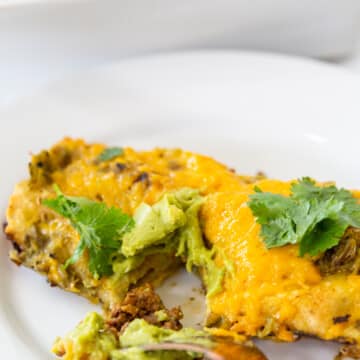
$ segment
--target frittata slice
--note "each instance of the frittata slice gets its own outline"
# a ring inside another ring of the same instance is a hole
[[[269,337],[284,341],[294,341],[304,334],[318,337],[327,340],[335,340],[358,345],[360,341],[360,286],[359,263],[360,229],[348,228],[340,243],[320,256],[312,257],[307,256],[299,257],[299,245],[289,245],[267,249],[260,233],[261,228],[249,206],[249,196],[254,193],[254,184],[237,192],[220,192],[209,195],[208,200],[202,208],[201,214],[205,237],[214,247],[223,251],[228,260],[232,262],[234,267],[234,275],[226,274],[224,282],[224,291],[207,299],[209,313],[207,325],[216,329],[220,328],[248,336]],[[288,196],[292,182],[266,179],[256,182],[255,186],[263,191]],[[221,265],[222,261],[219,257],[217,264]]]
[[[155,149],[151,151],[137,152],[130,148],[123,149],[112,157],[107,159],[100,159],[107,147],[102,144],[88,144],[83,141],[66,138],[50,149],[33,156],[29,165],[30,179],[17,184],[11,197],[7,211],[7,224],[5,231],[14,246],[9,257],[16,263],[25,265],[46,276],[50,284],[86,297],[95,302],[100,301],[105,309],[112,310],[123,298],[130,287],[146,282],[158,284],[179,266],[180,260],[171,255],[161,253],[149,255],[134,269],[121,276],[114,275],[97,279],[88,270],[88,258],[86,253],[74,264],[65,269],[63,265],[73,253],[79,241],[79,235],[68,220],[43,205],[43,200],[54,197],[54,183],[67,195],[84,197],[119,208],[124,212],[131,215],[140,203],[145,202],[150,205],[157,201],[166,191],[187,187],[198,189],[204,194],[227,189],[236,189],[239,184],[251,181],[249,177],[240,178],[229,169],[208,157],[180,150]]]

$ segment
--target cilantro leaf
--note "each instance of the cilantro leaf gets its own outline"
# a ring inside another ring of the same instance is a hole
[[[116,157],[119,156],[123,155],[124,151],[123,148],[119,147],[111,147],[104,149],[102,153],[97,157],[97,161],[102,162],[106,161],[111,160]]]
[[[300,182],[292,184],[293,199],[297,199],[301,198],[310,200],[312,198],[316,198],[323,201],[327,199],[332,198],[337,201],[343,204],[343,211],[339,215],[343,220],[348,222],[350,226],[356,227],[360,227],[360,206],[357,199],[352,196],[351,192],[345,189],[341,188],[339,189],[332,185],[324,187],[320,187],[316,186],[314,181],[307,177],[300,180]]]
[[[62,194],[59,188],[55,187],[57,195],[56,199],[47,199],[43,200],[43,204],[68,219],[79,234],[80,238],[79,242],[72,256],[66,261],[65,266],[66,267],[78,261],[86,248],[89,255],[89,269],[96,278],[106,275],[112,275],[112,254],[121,247],[121,236],[133,227],[134,223],[133,219],[119,209],[114,207],[108,207],[104,204],[81,197],[69,197]]]
[[[267,248],[277,247],[289,244],[299,244],[299,256],[307,254],[314,256],[338,244],[348,226],[360,227],[360,205],[350,192],[344,189],[339,189],[333,185],[319,187],[312,179],[306,177],[291,185],[291,195],[287,197],[277,194],[262,192],[257,188],[255,193],[251,195],[248,204],[261,228],[261,235]]]
[[[257,218],[257,222],[262,225],[261,230],[261,234],[267,247],[270,248],[284,245],[290,243],[296,243],[296,236],[292,220],[288,213],[288,210],[292,204],[290,199],[277,194],[256,191],[258,192],[250,196],[251,200],[249,206],[254,214]]]
[[[307,252],[310,255],[314,256],[327,250],[337,245],[348,226],[341,221],[327,218],[317,223],[312,232],[307,232],[300,243],[299,251],[300,256],[304,256]]]

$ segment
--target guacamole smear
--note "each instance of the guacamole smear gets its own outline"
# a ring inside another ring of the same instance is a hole
[[[77,327],[73,330],[64,338],[57,338],[53,346],[52,351],[57,355],[63,357],[64,360],[80,359],[97,360],[107,360],[109,352],[110,353],[118,347],[118,339],[112,332],[104,330],[105,328],[105,324],[103,318],[98,314],[94,312],[91,312],[79,323]]]
[[[214,260],[214,250],[210,250],[205,246],[199,221],[198,213],[204,199],[196,189],[183,188],[177,191],[165,193],[161,199],[152,206],[145,204],[141,204],[136,210],[134,215],[135,225],[131,231],[125,234],[122,240],[121,253],[127,258],[140,257],[144,254],[155,253],[161,251],[166,251],[174,253],[185,261],[187,271],[191,272],[195,266],[201,269],[203,280],[207,289],[207,296],[212,296],[221,290],[222,281],[224,276],[224,270],[216,266]]]
[[[136,319],[131,322],[120,336],[116,336],[105,324],[103,318],[98,314],[93,312],[88,314],[82,322],[71,332],[63,339],[57,338],[52,350],[57,356],[62,356],[64,360],[78,360],[83,359],[96,360],[188,360],[201,358],[200,354],[186,352],[164,351],[146,352],[140,347],[143,345],[164,342],[189,342],[209,347],[213,346],[209,336],[206,332],[189,328],[185,328],[177,331],[158,327],[150,324],[142,319]]]

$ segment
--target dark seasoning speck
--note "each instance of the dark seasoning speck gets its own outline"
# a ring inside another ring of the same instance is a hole
[[[348,321],[351,315],[350,314],[346,314],[346,315],[334,317],[333,319],[333,323],[335,324],[344,323]]]
[[[147,187],[150,186],[151,183],[149,174],[146,172],[142,172],[135,178],[134,183],[134,184],[140,182],[144,183]]]
[[[116,166],[116,170],[119,172],[120,172],[124,171],[127,167],[126,164],[118,162],[114,165]]]

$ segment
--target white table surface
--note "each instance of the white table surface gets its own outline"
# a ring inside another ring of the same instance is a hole
[[[143,50],[139,47],[129,51],[129,46],[137,41],[138,32],[134,34],[123,47],[114,45],[117,41],[116,35],[108,36],[107,32],[111,33],[108,28],[101,33],[91,33],[92,27],[91,18],[81,22],[81,16],[66,17],[68,15],[60,14],[56,17],[52,16],[38,8],[36,12],[32,12],[30,7],[25,11],[19,11],[7,5],[11,1],[0,0],[0,107],[15,101],[20,97],[29,95],[49,83],[75,72],[86,70],[92,67],[112,63],[129,56],[139,56],[154,52],[156,48],[156,40],[153,49],[149,48],[148,43],[144,40],[147,48]],[[360,75],[360,41],[355,54],[344,59],[334,62],[335,66],[343,67]],[[187,38],[184,46],[176,43],[175,49],[192,49],[199,47],[197,42],[191,44]],[[207,42],[211,44],[210,48],[216,48],[210,39],[206,40],[201,48],[207,48]],[[237,48],[228,44],[222,44],[220,40],[218,48]],[[57,13],[54,8],[52,13]],[[246,48],[251,50],[251,45]],[[64,18],[68,21],[64,24]],[[84,37],[84,33],[90,35]],[[23,6],[33,6],[29,4]]]

